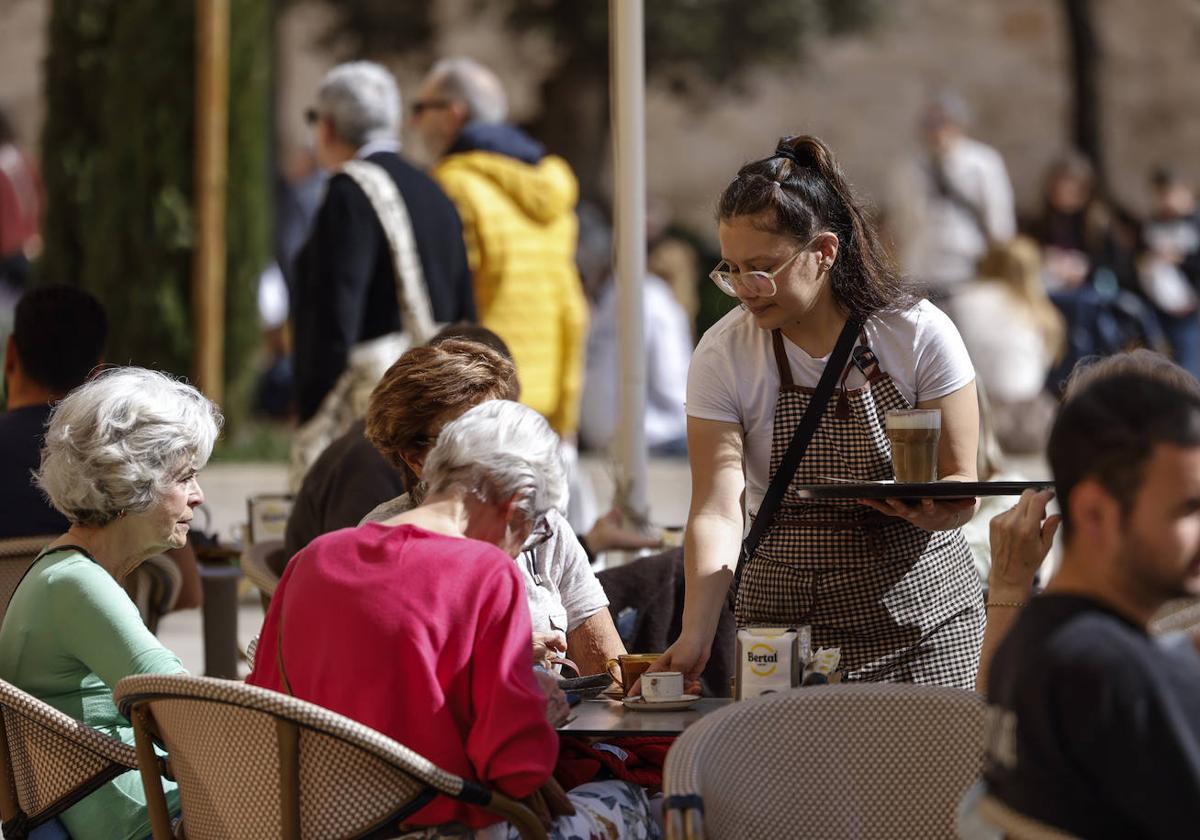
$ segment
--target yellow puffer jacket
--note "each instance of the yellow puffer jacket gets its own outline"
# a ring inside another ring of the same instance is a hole
[[[434,168],[434,175],[458,209],[462,221],[468,259],[474,278],[476,301],[481,323],[501,336],[512,351],[522,389],[522,402],[542,413],[561,436],[576,434],[586,337],[587,309],[575,263],[577,224],[574,208],[578,197],[578,183],[565,159],[549,155],[534,165],[495,152],[469,151],[448,155]]]

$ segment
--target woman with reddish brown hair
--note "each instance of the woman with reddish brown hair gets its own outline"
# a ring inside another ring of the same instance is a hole
[[[927,301],[917,299],[889,263],[879,238],[826,145],[814,136],[783,138],[769,157],[744,165],[719,198],[718,213],[722,260],[710,274],[715,284],[742,304],[705,333],[693,357],[688,378],[688,445],[692,474],[692,503],[685,537],[686,597],[681,635],[655,667],[698,677],[708,658],[720,611],[731,585],[744,537],[743,493],[750,518],[756,517],[836,347],[847,353],[832,374],[835,387],[827,404],[814,408],[815,430],[795,472],[780,475],[781,502],[741,572],[734,611],[739,625],[810,626],[813,646],[839,647],[848,679],[973,686],[984,625],[984,604],[968,546],[959,528],[973,516],[974,501],[871,502],[806,500],[794,489],[801,484],[878,481],[894,477],[884,415],[891,410],[939,409],[942,414],[937,473],[940,479],[974,481],[979,420],[973,366],[950,318]]]
[[[427,490],[421,481],[425,460],[445,425],[479,403],[492,399],[516,399],[520,389],[513,362],[494,349],[473,341],[447,339],[435,345],[411,349],[389,369],[372,394],[366,417],[366,436],[393,466],[404,471],[409,492],[372,510],[363,521],[385,521],[421,503]],[[608,599],[591,568],[586,553],[563,515],[556,509],[549,512],[515,560],[525,580],[534,633],[535,659],[546,659],[556,654],[568,655],[584,675],[604,672],[607,662],[626,652],[608,611]]]

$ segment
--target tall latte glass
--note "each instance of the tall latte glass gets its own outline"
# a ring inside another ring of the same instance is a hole
[[[891,444],[895,480],[899,483],[932,482],[938,479],[937,464],[941,414],[940,409],[888,411],[885,420],[886,431]]]

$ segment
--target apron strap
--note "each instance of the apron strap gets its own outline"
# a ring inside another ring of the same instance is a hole
[[[782,335],[780,330],[776,329],[771,331],[773,349],[779,373],[782,388],[790,388],[794,387],[794,381],[792,375],[790,364],[787,358]]]
[[[735,594],[745,567],[773,522],[793,477],[801,461],[849,358],[862,324],[857,318],[851,317],[846,322],[821,375],[812,398],[792,435],[790,442],[770,483],[744,542],[732,585]],[[777,331],[772,332],[778,361],[782,353],[782,335]]]

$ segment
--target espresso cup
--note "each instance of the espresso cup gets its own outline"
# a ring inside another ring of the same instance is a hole
[[[606,666],[610,670],[615,664],[619,667],[623,691],[628,694],[630,689],[650,666],[662,656],[662,654],[651,653],[649,654],[624,654],[615,659],[608,662]]]
[[[684,686],[682,672],[654,672],[652,673],[644,673],[641,678],[641,691],[644,700],[651,703],[676,701],[682,698]]]
[[[917,483],[932,482],[938,479],[938,452],[941,414],[940,409],[887,411],[885,418],[885,429],[891,445],[894,474],[897,483]]]

